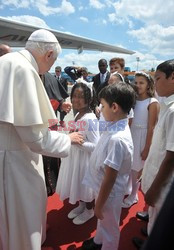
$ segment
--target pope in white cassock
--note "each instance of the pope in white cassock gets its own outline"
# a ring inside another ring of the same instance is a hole
[[[9,53],[0,57],[0,250],[40,250],[46,236],[46,207],[47,197],[44,176],[42,159],[41,155],[57,157],[65,157],[68,155],[71,143],[83,144],[83,138],[77,132],[67,135],[53,131],[49,131],[48,127],[50,122],[56,119],[55,115],[39,75],[44,73],[49,70],[55,61],[61,49],[59,44],[55,36],[51,32],[41,29],[32,33],[27,42],[25,50],[17,52]]]

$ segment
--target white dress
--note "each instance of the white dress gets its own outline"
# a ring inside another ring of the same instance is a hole
[[[144,163],[144,162],[141,158],[141,153],[143,150],[145,145],[147,132],[148,118],[148,108],[151,103],[157,102],[159,101],[155,98],[148,98],[146,99],[141,101],[139,100],[136,101],[136,103],[134,111],[134,117],[132,121],[131,127],[131,131],[134,147],[134,152],[133,161],[132,170],[139,171],[142,169],[143,169]]]
[[[99,137],[99,126],[98,121],[94,113],[87,113],[82,117],[76,123],[80,122],[84,122],[85,126],[84,127],[84,131],[81,131],[81,134],[85,137],[85,142],[81,145],[72,145],[69,156],[63,159],[62,160],[57,183],[56,191],[59,195],[61,200],[64,200],[68,198],[70,203],[74,205],[77,201],[81,200],[85,202],[91,202],[94,198],[94,191],[90,188],[83,184],[82,185],[82,180],[85,174],[85,173],[89,166],[89,161],[91,154],[95,147],[98,141]]]
[[[1,107],[0,112],[0,250],[40,250],[43,242],[46,236],[46,213],[47,197],[42,160],[41,154],[57,157],[63,157],[67,156],[70,148],[70,139],[68,135],[61,134],[56,131],[48,131],[48,124],[49,118],[52,122],[56,118],[45,90],[38,74],[38,67],[36,61],[28,51],[25,50],[21,52],[9,53],[0,58],[0,103]]]

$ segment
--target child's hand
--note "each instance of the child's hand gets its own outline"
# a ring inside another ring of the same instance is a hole
[[[97,218],[101,220],[104,219],[103,212],[102,214],[102,209],[96,206],[95,205],[94,212]]]
[[[141,153],[141,158],[144,162],[145,161],[148,155],[149,151],[149,149],[144,148],[142,152]]]

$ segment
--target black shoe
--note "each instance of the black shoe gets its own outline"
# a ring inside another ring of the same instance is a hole
[[[133,240],[132,241],[134,245],[135,245],[137,249],[141,249],[142,245],[143,247],[144,242],[145,241],[137,237],[135,237],[131,239]]]
[[[147,237],[148,236],[147,227],[143,228],[141,228],[141,233],[145,236]]]
[[[146,211],[141,211],[143,212],[138,212],[136,213],[136,217],[140,219],[141,220],[148,222],[149,218],[148,212]]]
[[[102,248],[102,244],[96,244],[93,239],[95,238],[90,238],[90,239],[83,242],[81,249],[86,250],[100,250]]]

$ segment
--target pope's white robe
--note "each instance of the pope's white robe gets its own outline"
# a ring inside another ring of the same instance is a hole
[[[24,50],[20,52],[10,53],[0,58],[0,250],[40,250],[45,237],[46,232],[45,228],[46,222],[46,207],[47,197],[44,176],[42,158],[41,154],[56,157],[66,157],[69,152],[71,142],[69,136],[53,131],[48,131],[48,126],[49,118],[51,122],[56,118],[45,90],[38,74],[38,67],[36,61],[28,51]]]

